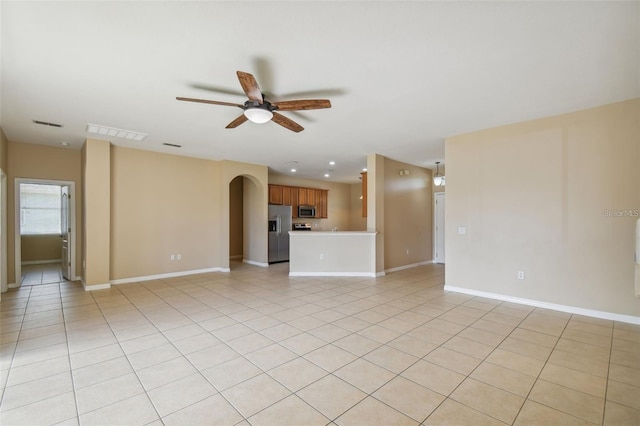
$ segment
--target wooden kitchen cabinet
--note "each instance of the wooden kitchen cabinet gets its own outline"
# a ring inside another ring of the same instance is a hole
[[[298,188],[298,204],[301,205],[315,206],[316,202],[315,191],[317,190],[310,188]]]
[[[296,187],[283,185],[268,184],[268,200],[269,204],[283,205],[292,206],[292,218],[298,218],[298,205],[312,206],[316,206],[316,218],[328,218],[328,190],[321,189]]]
[[[328,190],[317,189],[315,194],[316,200],[316,218],[328,218]]]
[[[282,193],[283,205],[292,206],[293,204],[292,196],[292,192],[296,192],[296,200],[297,198],[297,191],[291,191],[296,189],[289,186],[283,186],[282,189]]]
[[[292,218],[298,218],[298,191],[297,187],[288,187],[288,191],[286,191],[285,200],[289,201],[289,204],[286,205],[292,205]]]
[[[274,185],[268,184],[268,204],[283,205],[283,186],[279,185]]]

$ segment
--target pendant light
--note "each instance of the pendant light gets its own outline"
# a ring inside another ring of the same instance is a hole
[[[437,186],[441,186],[445,185],[445,176],[439,173],[439,166],[440,162],[436,162],[436,172],[434,176],[433,177],[434,185]]]

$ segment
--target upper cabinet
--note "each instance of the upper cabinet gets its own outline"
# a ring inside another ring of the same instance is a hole
[[[268,185],[269,189],[269,204],[282,205],[283,205],[283,186],[277,185]]]
[[[328,190],[317,189],[315,194],[316,218],[328,218]]]
[[[307,205],[316,207],[316,218],[328,218],[328,190],[311,188],[294,187],[281,185],[269,184],[268,193],[268,198],[269,204],[284,205],[288,205],[292,206],[292,214],[293,218],[297,218],[298,205]]]

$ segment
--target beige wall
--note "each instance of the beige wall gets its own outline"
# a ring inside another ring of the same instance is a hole
[[[21,237],[21,262],[29,262],[53,260],[61,260],[62,250],[62,241],[59,235],[47,235],[43,236],[39,235],[29,235]]]
[[[351,208],[350,221],[350,230],[355,231],[363,231],[367,229],[367,218],[362,216],[362,183],[351,184],[350,187],[351,194],[350,197],[350,204]]]
[[[218,252],[216,248],[217,226],[220,215],[216,163],[211,161],[112,146],[111,151],[111,279],[113,280],[209,268],[220,265]],[[181,260],[170,260],[170,256],[181,254]]]
[[[599,311],[636,316],[640,314],[640,300],[634,296],[634,228],[637,217],[605,215],[606,211],[640,209],[640,98],[586,110],[452,137],[446,140],[447,175],[446,228],[446,284],[450,286]],[[525,280],[517,280],[517,271],[525,271]],[[458,235],[458,227],[467,227],[466,235]]]
[[[8,141],[1,127],[0,128],[0,169],[6,172],[8,163]]]
[[[14,186],[15,178],[25,178],[70,181],[75,182],[76,192],[75,214],[76,220],[76,229],[81,230],[83,225],[81,211],[82,190],[80,191],[82,181],[81,158],[81,151],[68,148],[57,148],[40,145],[23,143],[17,143],[10,141],[7,145],[7,157],[11,158],[7,170],[8,179],[7,183],[8,203],[7,213],[8,245],[7,250],[8,258],[7,267],[9,283],[15,283],[15,246],[14,242],[15,236],[15,201]],[[82,242],[81,232],[76,232],[76,275],[81,276],[81,264]]]
[[[432,193],[433,189],[432,174],[431,170],[415,166],[385,158],[384,171],[384,237],[385,269],[389,269],[433,260],[433,237],[432,233],[433,201]],[[404,175],[399,175],[402,169]]]
[[[83,146],[82,151],[83,193],[83,214],[84,218],[83,237],[83,250],[82,261],[84,266],[83,271],[83,282],[87,290],[93,287],[107,286],[110,284],[110,272],[111,216],[110,212],[111,202],[111,169],[110,146],[109,142],[101,140],[94,140],[88,139]]]
[[[328,219],[295,219],[294,222],[299,222],[312,223],[313,229],[319,231],[330,230],[336,226],[339,230],[362,230],[360,229],[354,229],[354,225],[351,221],[352,204],[351,189],[351,184],[338,183],[315,180],[300,179],[285,175],[269,173],[269,183],[273,184],[294,186],[311,188],[324,189],[328,190]]]

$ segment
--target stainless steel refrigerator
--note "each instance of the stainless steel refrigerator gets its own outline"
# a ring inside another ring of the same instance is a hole
[[[269,205],[268,242],[268,262],[272,263],[289,261],[289,232],[292,228],[292,210],[291,206]]]

